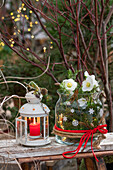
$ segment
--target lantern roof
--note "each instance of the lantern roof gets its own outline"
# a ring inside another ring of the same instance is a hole
[[[34,104],[30,103],[28,103],[24,104],[19,110],[19,113],[23,116],[27,116],[25,117],[29,116],[30,117],[35,116],[39,116],[43,115],[41,116],[47,115],[50,111],[50,110],[45,104],[41,103]]]
[[[34,95],[34,91],[30,91],[32,92],[28,92],[25,96],[26,99],[28,103],[24,104],[19,110],[19,112],[21,115],[22,116],[30,117],[45,116],[50,112],[50,109],[44,104],[40,102],[43,96],[42,95],[41,93],[38,97],[38,98]]]

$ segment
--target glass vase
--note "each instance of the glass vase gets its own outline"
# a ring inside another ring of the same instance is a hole
[[[56,104],[55,109],[55,123],[58,128],[65,130],[86,130],[93,129],[99,125],[100,124],[100,120],[103,115],[102,103],[101,102],[99,98],[99,93],[91,93],[77,94],[77,92],[73,94],[67,94],[61,93],[58,91],[59,98]],[[63,136],[56,135],[56,141],[59,143],[70,145],[74,144],[79,143],[80,139],[81,138],[71,138]]]

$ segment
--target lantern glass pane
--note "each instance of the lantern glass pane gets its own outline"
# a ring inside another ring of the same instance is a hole
[[[44,137],[44,131],[43,124],[44,118],[42,117],[40,117],[40,130],[42,138]]]
[[[46,137],[50,136],[49,135],[49,117],[47,115],[46,120]]]
[[[41,133],[43,138],[47,138],[49,135],[49,123],[48,116],[44,117],[41,117],[40,120],[41,129],[40,127],[41,130]]]
[[[25,120],[22,120],[20,116],[17,120],[17,130],[16,128],[17,132],[17,142],[22,141],[20,142],[25,143],[27,140],[27,126],[25,125],[27,125]]]

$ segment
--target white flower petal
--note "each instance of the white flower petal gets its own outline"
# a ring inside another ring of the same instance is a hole
[[[87,102],[85,98],[80,98],[78,101],[80,107],[84,106]]]
[[[88,77],[89,75],[89,74],[86,70],[84,73],[84,76]]]

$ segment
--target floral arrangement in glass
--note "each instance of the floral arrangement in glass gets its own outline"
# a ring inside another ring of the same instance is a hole
[[[64,143],[70,145],[78,143],[77,144],[77,148],[73,151],[69,151],[62,153],[65,158],[73,158],[79,151],[83,144],[84,144],[84,149],[88,143],[91,147],[91,149],[96,160],[98,161],[98,160],[95,155],[93,150],[93,146],[94,146],[99,149],[100,145],[100,141],[107,137],[103,134],[106,134],[107,132],[104,116],[106,115],[103,112],[103,106],[99,98],[101,91],[99,87],[99,83],[96,80],[94,75],[89,75],[87,71],[84,74],[85,80],[80,84],[75,81],[74,80],[77,75],[78,71],[77,71],[74,76],[73,74],[69,69],[69,79],[65,79],[60,85],[60,89],[58,90],[59,98],[59,99],[56,104],[55,111],[55,125],[53,129],[54,134],[55,133],[56,137],[56,141],[60,143]],[[66,154],[71,153],[73,153],[74,151],[74,155],[70,157],[69,156],[67,157]],[[98,135],[98,139],[93,143],[93,140],[95,136],[97,137]]]
[[[64,81],[60,84],[60,88],[58,91],[60,98],[57,103],[56,106],[56,123],[57,127],[68,130],[74,130],[81,129],[79,130],[89,129],[93,129],[93,128],[98,126],[100,118],[104,115],[103,114],[102,104],[99,98],[99,94],[101,93],[98,82],[95,80],[95,76],[93,75],[89,75],[87,71],[84,73],[85,79],[82,83],[81,87],[80,84],[76,82],[71,78],[63,80]]]

